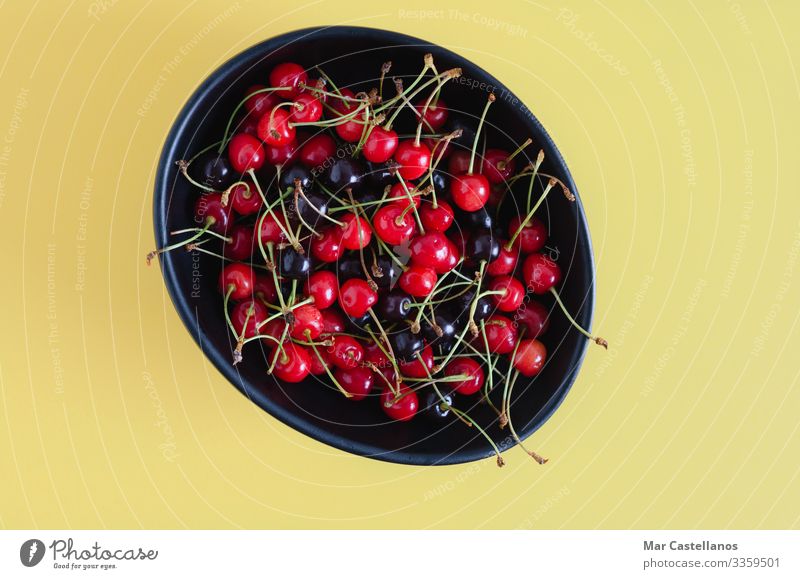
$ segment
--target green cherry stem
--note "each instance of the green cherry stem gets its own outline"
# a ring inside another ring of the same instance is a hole
[[[472,175],[473,171],[475,158],[480,135],[489,108],[495,99],[494,93],[490,93],[485,106],[481,115],[474,139],[467,173]]]
[[[572,317],[564,304],[555,288],[551,287],[549,291],[554,297],[556,302],[570,323],[581,333],[586,337],[607,350],[608,348],[608,342],[604,339],[600,337],[594,336],[587,331]]]

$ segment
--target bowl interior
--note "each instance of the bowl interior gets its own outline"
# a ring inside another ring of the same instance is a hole
[[[375,86],[382,62],[393,61],[391,75],[409,80],[418,75],[425,53],[432,52],[439,72],[454,67],[462,68],[462,81],[449,84],[444,93],[448,106],[472,117],[479,115],[492,89],[497,98],[486,121],[490,145],[512,150],[530,136],[534,142],[525,152],[533,158],[540,148],[546,153],[543,170],[560,178],[577,194],[574,184],[557,149],[533,115],[504,85],[464,58],[424,41],[385,31],[350,27],[299,30],[267,41],[244,52],[219,68],[201,85],[181,111],[166,142],[157,177],[155,196],[155,230],[159,248],[168,243],[169,231],[195,226],[191,212],[198,192],[178,172],[175,161],[189,158],[221,137],[229,115],[251,84],[264,84],[273,65],[290,59],[308,68],[319,66],[340,85],[358,90]],[[274,416],[310,436],[344,450],[384,460],[414,464],[442,464],[464,462],[492,455],[492,448],[478,432],[455,419],[445,425],[433,425],[419,417],[408,423],[389,422],[375,401],[349,402],[334,389],[311,377],[301,384],[281,384],[265,373],[265,356],[258,344],[248,344],[242,364],[231,366],[231,352],[234,344],[223,318],[222,299],[216,287],[220,264],[218,259],[196,252],[175,251],[162,256],[162,267],[169,292],[186,326],[211,361],[243,393]],[[549,351],[545,369],[534,379],[519,378],[514,388],[512,415],[517,432],[523,439],[537,429],[559,405],[574,380],[586,349],[586,340],[569,326],[548,295],[535,297],[551,310],[550,328],[542,340]],[[560,295],[579,323],[590,327],[593,305],[593,266],[590,240],[580,200],[570,204],[559,194],[550,196],[538,214],[546,221],[550,232],[548,247],[558,252],[558,262],[564,274]],[[508,432],[498,427],[496,416],[488,406],[462,396],[458,401],[503,449],[513,445]],[[531,159],[518,159],[521,166]],[[394,91],[390,81],[385,90]]]

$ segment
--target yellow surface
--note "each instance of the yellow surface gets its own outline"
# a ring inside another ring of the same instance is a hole
[[[6,0],[0,10],[0,204],[4,257],[0,351],[0,526],[7,527],[246,527],[661,528],[800,527],[798,344],[800,226],[797,175],[800,148],[797,2],[485,2],[226,2],[38,1]],[[552,460],[542,468],[514,449],[502,471],[489,462],[443,468],[411,468],[349,456],[295,433],[250,404],[207,363],[181,324],[167,296],[159,270],[145,267],[143,257],[153,244],[151,213],[153,172],[166,133],[182,103],[205,76],[230,56],[272,35],[312,24],[362,24],[407,32],[449,47],[491,71],[528,104],[554,137],[571,167],[589,217],[598,265],[597,326],[613,345],[608,352],[592,348],[571,395],[530,444]]]

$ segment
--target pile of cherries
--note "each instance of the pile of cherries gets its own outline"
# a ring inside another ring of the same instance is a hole
[[[487,147],[483,127],[494,96],[490,94],[479,118],[449,109],[442,96],[448,81],[461,75],[459,68],[438,72],[431,56],[426,54],[422,71],[408,82],[387,78],[392,63],[382,65],[379,87],[357,92],[338,86],[318,67],[311,73],[295,62],[280,63],[268,74],[268,85],[252,85],[231,115],[222,138],[190,160],[177,161],[182,173],[199,190],[193,211],[197,227],[171,232],[185,239],[151,253],[148,258],[180,247],[220,257],[221,309],[234,340],[233,364],[240,362],[251,342],[258,342],[266,353],[265,371],[284,383],[297,383],[311,376],[355,402],[371,396],[391,420],[407,421],[422,413],[436,421],[459,419],[486,435],[503,465],[497,446],[456,400],[462,398],[487,403],[521,446],[511,420],[511,396],[517,376],[535,377],[547,362],[547,349],[539,338],[547,331],[550,312],[535,296],[548,293],[579,332],[605,346],[577,324],[563,306],[556,289],[563,274],[547,248],[548,230],[535,213],[552,190],[560,190],[569,202],[575,199],[561,180],[540,171],[544,153],[522,166],[519,160],[530,139],[513,151]],[[523,187],[523,194],[509,194],[516,182]],[[526,449],[541,464],[547,460]]]

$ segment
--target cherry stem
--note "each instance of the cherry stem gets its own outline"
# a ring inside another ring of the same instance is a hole
[[[432,205],[435,210],[438,206],[438,204],[435,187],[433,179],[433,174],[436,169],[443,158],[444,154],[452,139],[460,137],[462,133],[462,129],[457,129],[457,130],[445,135],[437,140],[432,153],[438,152],[435,162],[431,163],[427,176],[422,179],[422,181],[429,180],[433,198]]]
[[[514,243],[519,235],[524,229],[533,217],[536,211],[555,185],[555,181],[551,179],[536,203],[526,216],[504,247],[507,251],[511,251]],[[532,176],[529,191],[529,195],[532,188],[535,177]]]
[[[235,289],[234,284],[230,284],[226,289],[226,293],[224,297],[223,304],[225,318],[228,326],[232,334],[236,337],[237,333],[230,318],[228,310],[228,305],[231,295]]]
[[[228,243],[233,242],[232,238],[222,235],[212,230],[205,228],[189,228],[170,232],[170,235],[177,235],[185,233],[207,232],[209,234]]]
[[[392,101],[399,100],[403,101],[401,105],[393,112],[386,125],[387,129],[391,126],[395,119],[406,103],[413,108],[411,101],[417,94],[432,84],[439,81],[441,76],[447,79],[458,78],[461,74],[461,68],[455,68],[444,72],[430,79],[414,90],[411,90],[417,81],[408,87],[390,101],[384,105],[375,109],[376,113],[385,109]],[[422,74],[427,70],[424,67]]]
[[[527,138],[525,142],[523,143],[516,149],[504,159],[497,163],[497,169],[501,170],[505,169],[508,164],[520,153],[529,145],[533,143],[531,138]]]
[[[273,204],[269,204],[256,178],[254,170],[252,168],[247,170],[253,181],[265,207],[266,213],[261,216],[257,233],[260,242],[260,232],[264,217],[263,215],[270,214],[281,231],[287,238],[292,246],[298,253],[303,254],[304,250],[292,233],[284,226],[273,211],[273,206],[278,203],[280,204],[284,218],[286,218],[286,213],[284,203],[284,199],[287,193],[281,192],[277,201]],[[280,166],[277,165],[278,177],[279,182]]]
[[[587,331],[579,324],[574,319],[570,314],[554,287],[550,287],[549,291],[554,297],[556,302],[570,323],[580,332],[586,337],[607,350],[608,348],[608,342],[604,339],[600,337],[594,336]]]
[[[299,178],[294,180],[294,186],[293,191],[296,214],[301,224],[303,225],[315,236],[319,235],[313,227],[306,222],[298,208],[298,202],[301,195],[306,201],[310,205],[316,209],[312,203],[307,198],[304,193],[300,179]]]
[[[486,439],[491,445],[495,453],[498,467],[503,467],[505,463],[496,444],[486,432],[465,413],[457,409],[451,405],[444,403],[448,408],[453,411],[456,415],[469,424],[469,426],[474,426]]]
[[[218,153],[221,154],[227,145],[231,127],[236,116],[240,110],[250,98],[258,94],[269,93],[271,92],[291,90],[291,87],[270,87],[268,88],[260,89],[249,94],[243,99],[239,103],[234,110],[229,118],[222,140],[218,149]]]
[[[508,388],[508,394],[507,407],[505,411],[505,414],[508,426],[512,436],[521,449],[534,459],[538,464],[543,465],[547,463],[548,459],[543,457],[537,453],[528,449],[523,443],[516,431],[513,425],[510,409],[510,401],[513,388],[520,374],[518,371],[514,371],[514,376]]]
[[[371,276],[364,257],[364,248],[362,243],[364,238],[362,234],[363,229],[362,225],[362,221],[357,212],[356,215],[356,222],[359,245],[359,257],[361,266],[368,284],[373,291],[378,291],[378,285]],[[355,204],[351,187],[346,188],[346,192],[351,204]]]
[[[195,186],[207,192],[215,192],[215,189],[206,185],[201,184],[196,181],[189,175],[188,170],[190,163],[184,160],[179,160],[175,162],[179,169],[179,170],[190,183]]]
[[[146,259],[147,266],[151,264],[152,259],[159,255],[190,244],[201,237],[207,232],[209,232],[209,227],[215,223],[212,219],[207,219],[205,226],[199,229],[196,229],[197,233],[188,239],[165,247],[163,248],[154,250],[147,254]],[[181,233],[180,231],[173,233]]]
[[[280,285],[280,281],[276,269],[273,267],[271,270],[276,291],[277,296],[282,310],[286,312],[287,307],[283,297]],[[267,242],[267,250],[269,254],[269,261],[274,264],[273,242]]]
[[[280,353],[282,359],[286,359],[287,355],[283,345],[288,335],[289,329],[288,323],[284,328],[276,350],[275,355],[267,371],[268,374],[272,374],[274,368],[277,363],[278,359],[278,353]]]
[[[399,391],[401,374],[390,342],[381,324],[371,307],[368,311],[379,330],[382,339],[385,343],[386,349],[381,343],[370,329],[369,327],[365,328],[376,345],[380,348],[383,353],[389,360],[395,372],[396,389],[390,386],[392,392],[396,397]]]
[[[398,173],[397,176],[400,183],[405,193],[409,200],[409,206],[405,208],[401,214],[395,219],[395,223],[399,225],[406,216],[409,211],[413,211],[415,220],[421,234],[425,235],[425,230],[420,218],[416,205],[414,197],[408,188],[403,178]],[[397,223],[399,219],[400,223]]]
[[[483,398],[500,417],[502,416],[502,412],[498,409],[496,407],[489,397],[489,393],[494,389],[494,375],[496,366],[493,362],[493,358],[486,333],[484,320],[481,320],[481,332],[486,352],[486,363],[489,369],[487,379],[484,384]]]
[[[309,344],[323,367],[327,375],[340,392],[347,398],[352,398],[352,394],[346,391],[336,379],[330,370],[327,363],[319,352],[315,343],[310,338],[310,331],[306,329],[305,333],[309,340]]]
[[[474,139],[467,173],[472,175],[473,171],[475,158],[480,135],[489,107],[495,100],[494,93],[490,93],[485,106],[481,115]]]
[[[379,84],[379,97],[382,102],[383,89],[383,85],[386,74],[387,74],[391,71],[392,61],[387,61],[381,66],[381,70]]]

